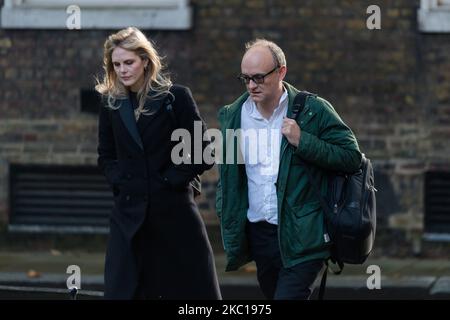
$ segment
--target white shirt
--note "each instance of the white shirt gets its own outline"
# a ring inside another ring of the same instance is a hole
[[[241,126],[242,132],[240,140],[240,146],[244,161],[248,180],[248,189],[249,207],[247,212],[247,216],[250,222],[266,221],[272,224],[278,224],[277,210],[277,197],[275,184],[278,178],[278,174],[280,155],[280,149],[282,137],[281,130],[283,119],[286,116],[288,107],[288,97],[287,92],[285,88],[278,105],[269,119],[264,118],[258,110],[256,105],[250,96],[243,104],[241,112]]]

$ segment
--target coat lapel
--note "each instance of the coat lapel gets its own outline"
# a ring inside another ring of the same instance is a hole
[[[151,122],[157,117],[158,117],[163,110],[163,102],[165,101],[166,95],[162,95],[164,96],[153,98],[149,100],[145,103],[144,108],[145,109],[149,110],[151,114],[147,115],[141,114],[137,123],[138,131],[142,136],[144,132]],[[150,96],[152,95],[151,93]]]
[[[130,102],[129,99],[120,99],[119,102],[120,103],[119,112],[121,118],[125,126],[133,139],[138,145],[143,151],[143,144],[137,128],[137,126],[133,110]]]
[[[243,163],[243,159],[239,145],[240,141],[236,139],[232,133],[230,137],[226,135],[233,132],[227,132],[226,128],[227,129],[231,129],[235,131],[241,128],[241,114],[242,106],[248,97],[249,93],[245,93],[236,100],[236,101],[229,105],[224,107],[221,111],[220,121],[222,122],[221,127],[223,128],[222,133],[224,138],[223,141],[223,148],[222,152],[223,158],[224,163],[227,163],[227,156],[228,152],[232,152],[233,159],[228,159],[233,161],[235,164],[239,163]],[[224,166],[225,170],[227,170],[229,166]]]

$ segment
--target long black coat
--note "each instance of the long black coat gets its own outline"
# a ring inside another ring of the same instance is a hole
[[[169,96],[149,100],[145,107],[155,113],[148,116],[142,115],[136,123],[129,99],[116,100],[116,105],[120,105],[120,109],[101,108],[99,119],[99,128],[98,163],[112,188],[114,196],[114,205],[110,220],[110,233],[106,255],[105,268],[105,299],[133,299],[138,285],[142,286],[144,273],[151,283],[149,290],[153,298],[172,299],[219,299],[220,295],[212,251],[206,232],[205,227],[193,198],[193,192],[189,182],[196,175],[213,166],[204,164],[188,165],[174,165],[171,159],[171,149],[178,142],[171,142],[171,135],[174,128],[173,118],[166,108],[165,103]],[[171,89],[175,99],[172,103],[178,126],[188,129],[192,137],[194,133],[194,121],[201,121],[197,106],[189,89],[175,84]],[[138,270],[138,260],[144,249],[154,260],[146,270]],[[137,233],[145,222],[145,247],[137,251],[134,243]],[[206,130],[206,125],[202,122],[202,130]]]

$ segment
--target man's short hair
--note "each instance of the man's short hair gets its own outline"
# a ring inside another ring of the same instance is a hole
[[[264,39],[255,39],[245,44],[246,52],[250,49],[254,47],[259,46],[265,47],[269,49],[273,57],[274,62],[277,67],[284,66],[286,66],[286,59],[284,53],[280,47],[278,45],[271,41]]]

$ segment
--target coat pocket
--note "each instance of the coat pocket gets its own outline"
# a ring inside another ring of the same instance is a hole
[[[294,247],[295,254],[300,255],[307,254],[323,247],[325,243],[324,233],[324,225],[323,214],[320,202],[316,201],[312,202],[309,202],[299,206],[291,207],[286,201],[286,206],[287,212],[292,223],[292,226],[287,226],[290,231],[291,243]]]
[[[112,189],[114,198],[115,197],[118,197],[120,194],[123,187],[123,174],[121,170],[117,169],[116,175],[115,176],[111,184]]]

